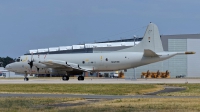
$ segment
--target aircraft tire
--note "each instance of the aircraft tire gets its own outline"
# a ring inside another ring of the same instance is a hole
[[[82,80],[81,79],[81,76],[78,76],[78,81]]]
[[[83,81],[84,80],[84,76],[79,76],[78,79],[79,81]]]
[[[29,81],[29,78],[24,78],[24,81]]]
[[[64,81],[68,81],[69,80],[69,76],[63,76],[62,79]]]
[[[82,76],[82,80],[84,80],[84,76]]]

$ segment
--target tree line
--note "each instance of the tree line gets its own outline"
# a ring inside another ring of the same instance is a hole
[[[0,67],[5,67],[6,65],[16,61],[17,60],[10,57],[6,56],[8,57],[0,57]]]

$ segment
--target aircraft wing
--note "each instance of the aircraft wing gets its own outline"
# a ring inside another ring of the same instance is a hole
[[[84,71],[90,71],[94,69],[91,67],[83,67],[82,65],[82,67],[75,63],[73,63],[57,60],[47,60],[45,61],[40,61],[39,63],[45,64],[47,67],[51,68],[55,68],[60,69],[58,68],[63,69],[69,69],[67,70],[71,69],[72,71],[72,69]]]

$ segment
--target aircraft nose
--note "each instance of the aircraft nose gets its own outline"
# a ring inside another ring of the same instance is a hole
[[[9,64],[7,65],[6,65],[5,69],[10,70],[11,69],[11,65]]]

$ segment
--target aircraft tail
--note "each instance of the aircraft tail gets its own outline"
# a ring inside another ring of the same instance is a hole
[[[132,51],[135,52],[142,52],[146,49],[153,50],[151,51],[158,52],[162,52],[163,50],[162,42],[161,41],[159,32],[158,28],[155,24],[151,23],[150,23],[147,28],[143,38],[142,40],[138,45],[134,46]]]

